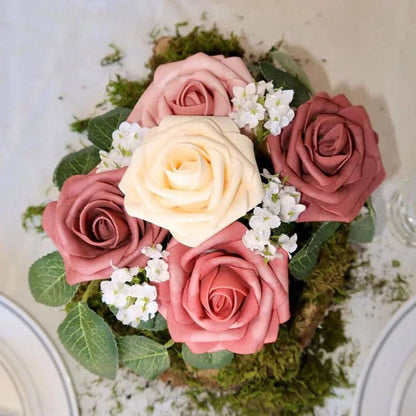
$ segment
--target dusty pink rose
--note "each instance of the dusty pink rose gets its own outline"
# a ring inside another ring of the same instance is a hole
[[[138,122],[141,126],[151,127],[158,125],[165,116],[170,115],[228,116],[232,109],[231,99],[233,95],[232,91],[234,86],[243,86],[254,80],[240,57],[209,56],[203,53],[197,53],[184,60],[160,65],[155,72],[153,81],[140,98],[129,117],[128,122]]]
[[[227,350],[242,354],[251,354],[261,349],[265,343],[276,342],[280,323],[289,320],[288,287],[288,270],[287,255],[281,250],[282,258],[265,263],[263,257],[255,254],[243,245],[242,238],[247,228],[241,223],[235,222],[197,247],[190,248],[172,240],[167,248],[170,253],[168,258],[170,279],[158,286],[158,294],[159,311],[167,320],[169,332],[175,342],[184,342],[194,354]]]
[[[275,172],[288,177],[288,182],[302,193],[302,202],[307,208],[301,215],[298,221],[302,222],[313,221],[333,221],[350,222],[356,217],[367,198],[383,180],[385,175],[378,146],[378,136],[373,130],[368,115],[362,106],[353,106],[344,95],[332,97],[322,91],[298,108],[294,121],[277,136],[269,135],[267,141]]]
[[[141,253],[142,248],[162,241],[167,236],[167,231],[145,221],[130,217],[124,210],[124,198],[122,192],[118,189],[118,185],[126,169],[120,169],[96,174],[71,176],[64,184],[58,201],[48,204],[43,215],[43,226],[46,232],[53,241],[64,260],[67,280],[69,284],[74,284],[84,281],[109,278],[113,270],[110,263],[120,267],[145,266],[148,258]]]

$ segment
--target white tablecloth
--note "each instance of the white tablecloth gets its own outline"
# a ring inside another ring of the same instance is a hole
[[[363,104],[369,112],[375,129],[380,134],[380,145],[388,179],[373,197],[379,220],[376,239],[369,247],[369,256],[376,275],[392,280],[398,272],[409,277],[414,273],[416,252],[402,246],[393,239],[386,227],[385,204],[404,175],[414,170],[416,155],[414,124],[416,113],[416,91],[414,84],[416,57],[414,42],[416,38],[416,3],[412,0],[389,1],[385,0],[350,1],[330,0],[230,0],[226,1],[178,0],[1,0],[0,5],[1,54],[0,81],[1,95],[0,166],[0,189],[4,190],[0,205],[0,291],[28,310],[44,327],[64,357],[81,397],[80,402],[84,414],[91,414],[94,400],[105,397],[114,405],[111,393],[113,384],[109,382],[94,385],[92,398],[86,398],[85,393],[94,377],[90,376],[69,357],[59,344],[55,330],[64,316],[63,311],[36,304],[30,294],[27,282],[27,270],[34,260],[54,249],[49,240],[23,231],[20,225],[20,216],[27,206],[53,197],[49,191],[53,169],[66,151],[66,146],[77,141],[80,136],[69,131],[68,126],[74,116],[82,118],[94,115],[94,106],[104,98],[105,85],[115,73],[135,78],[146,75],[144,64],[151,53],[150,32],[156,28],[165,33],[165,26],[172,29],[177,22],[188,21],[190,27],[203,23],[209,27],[214,21],[223,32],[232,31],[244,37],[244,44],[252,50],[264,51],[283,37],[287,50],[301,61],[316,91],[325,90],[332,94],[344,92],[354,104]],[[397,305],[380,301],[376,311],[367,291],[353,297],[347,308],[348,328],[359,354],[350,374],[356,380],[372,344]],[[149,393],[136,392],[131,399],[125,400],[123,414],[129,415],[147,407],[163,390],[164,400],[155,404],[155,414],[163,414],[163,407],[169,412],[170,400],[179,395],[156,384]],[[331,399],[321,415],[341,415],[349,409],[352,393],[346,392],[343,398]],[[126,52],[121,65],[100,66],[100,60],[111,51],[107,45],[113,42]],[[390,267],[393,259],[399,260],[402,266],[398,269]],[[410,291],[416,294],[416,281],[410,278]],[[204,11],[207,21],[200,21]]]

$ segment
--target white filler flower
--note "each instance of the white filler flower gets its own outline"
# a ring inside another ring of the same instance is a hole
[[[121,168],[129,165],[130,163],[132,154],[142,143],[149,128],[143,127],[136,123],[122,122],[117,130],[112,133],[113,142],[112,143],[112,147],[109,152],[101,150],[99,153],[101,161],[97,167],[97,173]]]

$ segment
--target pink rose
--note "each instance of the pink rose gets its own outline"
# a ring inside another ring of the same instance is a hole
[[[288,287],[288,262],[286,253],[280,250],[282,257],[266,264],[261,256],[255,254],[243,245],[242,238],[247,229],[243,224],[235,222],[197,247],[189,248],[172,239],[168,247],[170,254],[168,258],[170,280],[158,285],[158,294],[159,311],[167,320],[169,331],[174,342],[184,342],[194,354],[227,350],[242,354],[251,354],[261,349],[264,343],[276,342],[280,323],[289,320]]]
[[[319,221],[333,221],[350,222],[357,217],[361,208],[368,197],[384,179],[385,175],[378,146],[378,136],[373,130],[368,115],[362,106],[353,106],[343,94],[332,98],[322,91],[298,108],[294,121],[277,136],[269,135],[267,141],[275,172],[288,177],[288,182],[302,193],[302,202],[307,208],[299,218],[298,222]]]
[[[72,176],[66,180],[62,188],[58,201],[48,204],[43,215],[43,227],[56,246],[63,258],[65,264],[66,278],[69,284],[74,284],[84,281],[109,278],[113,270],[110,263],[120,267],[146,266],[147,257],[141,253],[142,248],[161,242],[167,236],[167,231],[145,221],[130,217],[124,210],[124,198],[122,192],[118,189],[118,185],[126,169],[119,169],[106,172]]]
[[[244,86],[254,80],[240,57],[209,56],[203,53],[198,53],[184,60],[161,65],[155,71],[153,81],[140,98],[129,117],[128,122],[137,122],[142,126],[151,127],[158,125],[165,116],[170,115],[228,116],[232,109],[231,99],[233,95],[232,91],[234,86]]]

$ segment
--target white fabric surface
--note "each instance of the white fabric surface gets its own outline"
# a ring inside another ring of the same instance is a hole
[[[402,247],[393,240],[385,226],[385,205],[394,188],[407,173],[413,171],[416,154],[414,123],[416,112],[416,90],[414,86],[416,59],[414,44],[416,37],[416,3],[412,0],[369,0],[365,1],[311,0],[210,0],[0,0],[0,7],[0,89],[1,93],[0,158],[0,188],[3,192],[0,204],[0,291],[26,308],[44,327],[61,350],[80,393],[94,379],[78,366],[62,349],[57,341],[56,328],[65,315],[62,311],[37,304],[32,300],[27,283],[27,269],[34,260],[54,248],[48,240],[23,231],[20,225],[20,216],[28,205],[40,203],[52,195],[44,196],[50,186],[53,169],[66,151],[66,145],[77,140],[79,135],[69,132],[68,126],[74,115],[80,118],[90,116],[94,106],[104,98],[104,89],[111,75],[118,73],[136,78],[147,74],[144,65],[151,53],[149,34],[153,28],[173,27],[176,22],[187,20],[190,27],[201,23],[201,13],[206,11],[208,27],[215,21],[222,31],[232,30],[245,38],[244,44],[257,51],[263,51],[283,37],[288,51],[300,59],[316,90],[325,90],[332,94],[344,92],[353,103],[365,106],[380,137],[380,144],[388,179],[376,194],[374,199],[379,218],[377,237],[369,249],[373,265],[378,274],[391,280],[397,271],[388,269],[392,259],[401,260],[401,273],[414,273],[416,251]],[[371,303],[362,295],[353,298],[349,306],[350,329],[360,354],[351,374],[356,378],[372,343],[393,311],[393,305],[382,305],[373,314]],[[112,41],[127,53],[122,65],[100,66],[100,59],[110,52],[108,45]],[[349,407],[352,393],[346,393],[344,398],[330,400],[321,415],[342,415]],[[152,393],[137,394],[134,399],[136,412],[150,403],[162,387],[157,384]],[[169,399],[177,393],[165,393],[165,402],[159,405],[159,414],[164,414],[162,408],[170,409]],[[90,414],[91,403],[83,397],[80,402],[85,414]],[[105,397],[111,397],[111,382],[100,385]],[[126,406],[123,414],[134,414],[131,407]],[[413,278],[411,290],[415,293],[416,284]]]

